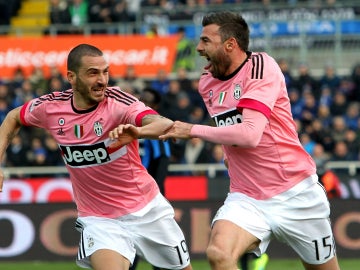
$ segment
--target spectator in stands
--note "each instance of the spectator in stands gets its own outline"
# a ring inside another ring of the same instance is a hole
[[[125,72],[124,74],[115,84],[120,86],[124,83],[126,83],[130,84],[133,89],[137,91],[141,92],[141,89],[144,89],[146,85],[145,81],[137,75],[136,70],[134,65],[129,65],[125,68]]]
[[[333,97],[333,101],[331,105],[330,106],[330,112],[332,116],[335,116],[344,115],[346,112],[348,104],[346,96],[343,92],[339,91],[336,91]]]
[[[193,71],[195,68],[195,56],[196,54],[195,45],[192,40],[188,39],[186,35],[186,31],[184,27],[179,27],[178,31],[177,29],[177,33],[179,36],[179,40],[177,44],[176,57],[174,65],[174,69],[176,72],[179,68],[183,68],[189,71]]]
[[[350,77],[351,76],[345,76],[341,78],[339,87],[338,88],[336,91],[339,91],[344,93],[348,100],[352,100],[356,101],[356,99],[353,99],[354,88],[354,84]]]
[[[167,71],[161,68],[157,71],[157,73],[155,79],[150,82],[150,87],[155,89],[156,90],[162,95],[166,94],[168,92],[169,88],[170,80],[169,80]]]
[[[303,105],[301,115],[301,120],[304,126],[311,124],[311,122],[315,119],[317,114],[318,108],[317,102],[314,95],[310,91],[307,91],[303,92]]]
[[[127,12],[129,17],[129,21],[135,21],[136,17],[140,10],[141,4],[144,1],[140,0],[126,0],[126,2]]]
[[[353,69],[351,75],[351,79],[353,83],[354,89],[353,87],[352,96],[352,100],[355,100],[360,102],[360,63],[358,64],[356,64]]]
[[[304,133],[306,132],[299,134],[299,138],[301,143],[305,150],[305,151],[311,155],[313,154],[313,151],[316,144],[316,142],[312,140],[308,133]]]
[[[322,104],[320,104],[318,108],[317,115],[317,119],[321,121],[323,127],[328,129],[331,126],[332,122],[332,117],[331,115],[329,106]]]
[[[350,102],[346,109],[346,112],[344,116],[346,126],[350,129],[355,130],[358,128],[358,121],[360,118],[360,103],[358,102]]]
[[[291,73],[288,62],[285,58],[280,58],[277,62],[284,76],[287,89],[291,89],[293,87],[294,79]]]
[[[189,122],[195,124],[204,124],[205,117],[205,113],[203,109],[202,108],[197,106],[193,106],[189,116],[188,119]]]
[[[290,101],[292,115],[294,119],[301,119],[302,117],[302,113],[304,105],[304,100],[302,99],[298,90],[294,88],[290,89],[289,89],[288,93]]]
[[[100,0],[96,1],[91,1],[89,9],[89,19],[91,23],[105,24],[104,26],[100,28],[93,30],[93,33],[115,33],[117,29],[112,26],[106,25],[107,24],[111,24],[115,22],[119,22],[124,20],[126,21],[128,20],[127,16],[127,12],[125,7],[126,3],[124,0],[115,1],[111,0]]]
[[[141,4],[141,7],[148,8],[155,8],[159,7],[159,0],[143,0]]]
[[[319,97],[319,93],[318,84],[317,80],[310,74],[310,71],[308,65],[304,63],[301,63],[298,67],[298,75],[295,81],[294,82],[294,87],[299,90],[299,93],[301,96],[305,89],[313,93],[316,99]]]
[[[167,93],[163,97],[163,101],[160,110],[161,114],[168,118],[172,120],[179,119],[188,119],[192,109],[192,104],[191,106],[189,98],[186,93],[186,92],[181,89],[178,80],[171,80],[169,85],[169,89]]]
[[[187,91],[187,93],[192,102],[193,105],[199,107],[200,107],[204,110],[204,114],[206,113],[207,116],[205,105],[198,91],[199,78],[195,78],[191,80],[191,87],[189,91]]]
[[[9,88],[8,83],[4,82],[5,81],[0,80],[0,99],[5,100],[9,105],[9,107],[12,102],[13,97],[13,93],[11,92]]]
[[[185,149],[184,153],[183,162],[185,164],[191,165],[198,164],[207,163],[211,162],[211,152],[207,143],[203,140],[199,138],[192,138],[188,140],[187,140],[185,144]],[[193,172],[189,171],[188,174],[197,175],[203,175],[207,172],[203,171],[199,172],[200,171]]]
[[[187,69],[183,67],[178,67],[176,70],[176,78],[179,82],[181,89],[182,89],[188,93],[189,92],[192,90],[192,82],[190,78],[189,79],[189,74]]]
[[[180,119],[179,120],[183,119],[183,121],[189,121],[190,115],[193,109],[193,107],[189,98],[185,91],[181,91],[177,97],[176,109],[178,113],[176,119]]]
[[[56,34],[67,34],[69,33],[67,24],[71,24],[71,17],[68,4],[68,1],[64,0],[51,0],[50,3],[50,15],[49,13],[51,26],[53,26],[60,27],[56,29]],[[45,33],[45,34],[49,34],[51,29],[47,29]]]
[[[69,10],[71,18],[71,23],[73,27],[71,32],[75,34],[78,33],[83,33],[83,28],[86,23],[88,23],[89,19],[89,6],[87,0],[70,0]]]
[[[22,83],[21,87],[17,88],[14,90],[15,96],[13,100],[13,103],[11,104],[13,108],[17,107],[36,97],[35,92],[34,90],[31,82],[30,79],[25,79]]]
[[[330,65],[326,65],[324,69],[324,73],[322,77],[320,78],[319,83],[320,88],[325,87],[329,87],[332,91],[333,92],[339,88],[341,79],[340,78],[336,73],[334,66],[329,64]]]
[[[334,141],[335,142],[344,141],[345,139],[345,134],[348,128],[347,128],[344,117],[342,116],[335,116],[334,118],[333,116],[332,123],[331,136]]]
[[[326,86],[322,86],[321,89],[321,93],[319,99],[319,105],[323,105],[330,106],[332,104],[333,96],[333,92],[330,87]]]
[[[21,88],[23,83],[25,79],[25,74],[22,68],[19,67],[15,69],[11,80],[8,85],[9,87],[10,92],[12,92],[16,90],[14,89]]]
[[[307,133],[314,142],[317,143],[321,144],[326,150],[327,151],[331,151],[333,148],[333,141],[331,137],[331,134],[328,128],[325,128],[322,123],[319,119],[313,119],[315,120],[311,123],[306,130]]]
[[[127,22],[131,20],[131,17],[128,12],[127,5],[127,1],[125,0],[111,0],[112,6],[111,8],[112,14],[111,13],[112,22]]]
[[[41,167],[50,165],[47,162],[47,153],[45,149],[43,148],[39,149],[37,149],[32,152],[32,159],[31,166],[36,166]]]
[[[315,163],[317,166],[317,173],[320,175],[318,176],[323,175],[326,169],[325,168],[326,163],[329,161],[330,157],[330,155],[325,151],[324,147],[320,143],[316,143],[313,148],[312,155],[313,160],[314,158]]]
[[[52,92],[59,91],[64,91],[66,89],[64,85],[63,84],[62,80],[57,77],[53,77],[49,80],[48,84],[49,83],[48,87],[47,89]]]
[[[68,82],[67,82],[57,66],[56,67],[55,65],[50,67],[50,74],[47,78],[47,88],[51,88],[49,89],[51,90],[52,78],[57,78],[61,87],[59,85],[59,89],[60,89],[64,90],[69,88],[70,86]],[[56,90],[56,87],[55,88]]]
[[[221,144],[214,144],[211,149],[210,163],[223,164],[224,164],[224,152]],[[229,177],[228,175],[228,171],[226,170],[220,171],[222,170],[217,170],[215,174],[215,177]]]
[[[0,26],[6,26],[10,25],[11,12],[10,7],[8,1],[4,0],[0,0]],[[5,30],[1,30],[0,33],[0,35],[9,33]]]
[[[0,124],[2,123],[6,116],[9,111],[11,110],[8,102],[7,99],[1,98],[0,99]]]
[[[333,153],[330,160],[333,161],[354,161],[354,160],[349,151],[348,147],[345,141],[337,141],[335,144]],[[338,172],[338,169],[337,170]],[[346,170],[347,172],[347,169]]]
[[[65,166],[64,161],[61,154],[60,150],[56,141],[50,134],[46,134],[45,138],[44,142],[45,141],[44,147],[46,152],[46,165],[51,166]]]
[[[32,72],[30,76],[29,75],[29,79],[31,83],[33,91],[36,96],[40,96],[46,93],[47,93],[48,89],[47,88],[47,81],[44,75],[43,69],[40,67],[34,67]]]
[[[25,167],[30,165],[29,161],[29,157],[30,149],[24,141],[20,134],[18,134],[13,137],[9,146],[6,151],[5,166],[8,167]],[[21,178],[27,176],[21,173],[20,174],[16,174],[11,176]]]
[[[349,154],[352,160],[359,160],[360,156],[359,157],[360,143],[360,138],[359,138],[354,130],[348,129],[345,133],[345,142],[347,146]]]

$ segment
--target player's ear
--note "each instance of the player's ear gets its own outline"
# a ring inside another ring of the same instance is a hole
[[[236,41],[235,40],[234,38],[229,38],[229,39],[225,41],[225,46],[226,50],[230,51],[234,49],[236,47],[234,46]]]
[[[67,71],[67,78],[70,83],[71,83],[75,80],[76,74],[72,71]]]

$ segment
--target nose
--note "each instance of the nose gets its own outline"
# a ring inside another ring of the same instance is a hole
[[[102,84],[106,84],[108,81],[108,74],[106,73],[99,73],[98,78],[98,82]]]

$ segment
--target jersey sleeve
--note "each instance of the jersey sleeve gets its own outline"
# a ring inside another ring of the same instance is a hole
[[[44,102],[39,102],[41,101],[37,98],[32,100],[31,100],[24,104],[21,109],[20,112],[20,119],[23,125],[28,126],[32,126],[36,127],[43,128],[45,127],[46,119],[46,115],[47,115],[45,111],[46,106],[45,106]]]
[[[241,112],[243,108],[247,108],[262,112],[267,118],[269,118],[276,102],[284,86],[284,79],[281,71],[274,59],[264,54],[257,54],[252,56],[251,60],[252,62],[252,67],[248,72],[242,95],[237,107]]]

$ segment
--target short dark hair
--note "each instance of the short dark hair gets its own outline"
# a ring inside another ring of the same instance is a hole
[[[81,65],[81,61],[83,56],[103,56],[103,52],[98,48],[92,45],[88,44],[80,44],[73,48],[70,52],[68,56],[67,63],[67,69],[77,73]]]
[[[219,33],[223,42],[232,37],[235,38],[240,48],[244,51],[248,51],[249,43],[249,37],[250,33],[248,25],[245,20],[240,14],[232,12],[226,11],[221,11],[217,12],[211,12],[205,15],[202,20],[202,25],[203,27],[211,24],[215,24],[219,26]]]

